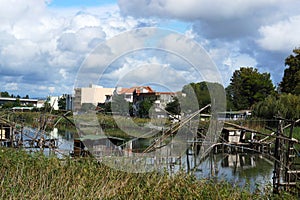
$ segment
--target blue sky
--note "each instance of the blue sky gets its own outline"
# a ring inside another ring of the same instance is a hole
[[[229,84],[233,72],[243,66],[256,67],[261,72],[270,72],[275,87],[281,81],[284,69],[284,59],[291,54],[293,49],[300,46],[300,15],[299,11],[300,1],[296,0],[246,0],[242,1],[206,0],[118,0],[113,1],[107,0],[53,0],[49,3],[45,0],[0,0],[0,90],[23,96],[27,94],[32,97],[44,97],[48,95],[59,95],[72,92],[81,67],[91,54],[92,50],[100,44],[110,41],[126,32],[134,30],[138,28],[155,27],[172,30],[197,43],[204,48],[218,69],[225,87]],[[142,67],[154,65],[150,72],[160,74],[162,69],[169,73],[164,77],[184,77],[187,81],[194,82],[203,81],[201,77],[192,72],[189,67],[169,53],[169,55],[156,52],[145,51],[139,53],[129,54],[116,61],[117,65],[111,66],[107,71],[111,72],[99,84],[105,87],[116,87],[116,81],[126,77],[128,86],[136,84],[134,72],[138,69],[146,72],[138,76],[146,83],[149,73]],[[160,45],[173,49],[176,45],[180,51],[180,40],[170,40],[171,36],[162,39]],[[123,44],[130,44],[135,48],[140,42],[137,37],[134,41],[124,40],[115,45],[120,50]],[[160,84],[165,88],[169,88],[163,77]],[[110,55],[109,49],[100,49],[104,55]],[[193,53],[192,49],[184,49],[185,52]],[[177,81],[179,91],[181,82]],[[212,78],[215,74],[209,74]]]

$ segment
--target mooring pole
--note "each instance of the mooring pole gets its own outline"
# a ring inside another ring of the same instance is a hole
[[[280,137],[282,133],[282,120],[280,119],[279,121],[277,130],[276,135],[275,148],[274,155],[275,159],[274,163],[273,180],[273,193],[278,194],[279,192],[280,183],[281,165],[281,141]]]
[[[291,173],[289,173],[292,168],[292,167],[294,160],[295,155],[294,146],[294,142],[292,141],[293,135],[293,129],[295,125],[295,121],[292,121],[291,123],[289,135],[289,141],[287,141],[288,145],[287,146],[286,160],[285,177],[285,182],[288,184],[290,184],[291,180]],[[290,185],[286,185],[287,188]]]

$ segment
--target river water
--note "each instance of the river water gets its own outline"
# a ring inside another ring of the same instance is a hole
[[[184,154],[171,165],[164,165],[164,167],[170,174],[174,174],[181,170],[183,170],[188,173],[192,173],[199,179],[207,178],[208,179],[212,178],[219,181],[224,180],[229,182],[239,187],[248,187],[252,192],[257,188],[262,189],[267,185],[272,185],[273,167],[274,161],[273,161],[262,155],[258,154],[245,153],[241,154],[212,154],[212,153],[200,162],[200,157],[190,149],[189,149],[188,153]],[[54,152],[48,149],[43,150],[45,155],[53,155],[54,153],[59,157],[69,156],[74,149],[74,132],[66,130],[62,131],[56,128],[49,133],[48,137],[57,139],[57,148]],[[111,150],[111,144],[104,142],[102,149],[106,148]],[[130,148],[135,148],[131,146]]]

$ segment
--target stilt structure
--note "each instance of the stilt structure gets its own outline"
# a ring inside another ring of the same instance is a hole
[[[293,138],[293,130],[296,122],[299,122],[299,120],[295,121],[290,121],[280,118],[279,121],[276,136],[274,154],[275,159],[274,163],[273,180],[273,192],[277,194],[282,190],[300,194],[299,193],[300,187],[299,188],[300,180],[300,171],[299,154],[296,148],[296,144],[300,142]],[[288,126],[290,129],[287,137],[284,131],[283,125],[285,120],[291,123]]]

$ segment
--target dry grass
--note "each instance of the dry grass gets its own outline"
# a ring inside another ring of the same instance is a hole
[[[266,199],[275,198],[270,195],[268,189],[266,194],[262,195],[260,191],[256,193],[252,194],[246,189],[236,188],[225,182],[220,182],[216,183],[210,180],[197,180],[192,176],[180,173],[172,177],[166,174],[151,173],[139,174],[132,174],[118,171],[110,168],[98,163],[91,159],[83,159],[75,161],[70,159],[62,160],[55,158],[48,158],[40,154],[29,154],[21,150],[9,149],[0,149],[0,199]],[[281,196],[280,199],[284,198],[293,199],[290,195],[285,194],[285,196]]]

